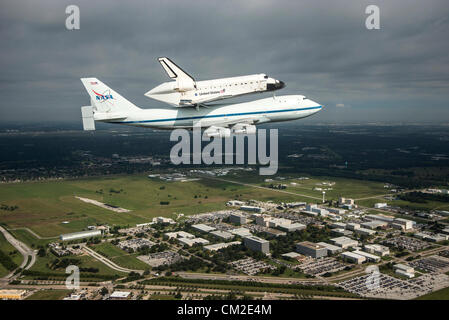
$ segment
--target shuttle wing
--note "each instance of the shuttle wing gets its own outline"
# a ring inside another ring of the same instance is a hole
[[[158,60],[166,72],[168,76],[172,79],[178,80],[184,80],[195,81],[193,77],[183,70],[167,57],[162,57],[158,58]]]

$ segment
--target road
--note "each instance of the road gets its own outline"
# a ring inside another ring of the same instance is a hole
[[[21,265],[19,267],[26,270],[30,269],[34,264],[36,260],[36,252],[30,248],[22,242],[13,237],[7,230],[0,226],[0,232],[2,232],[7,241],[12,245],[21,253],[23,257],[23,261]],[[15,278],[14,273],[15,270],[8,274],[8,275],[4,277],[7,279],[11,279]],[[31,260],[29,264],[27,265],[29,256],[31,256]]]
[[[97,260],[103,263],[112,269],[117,270],[115,271],[123,272],[127,273],[134,272],[138,273],[142,275],[144,271],[142,270],[135,270],[126,268],[119,266],[110,260],[91,249],[85,246],[84,245],[83,250],[83,251]]]
[[[193,279],[216,280],[226,280],[230,281],[234,280],[241,281],[253,281],[267,283],[290,284],[298,283],[301,284],[324,284],[324,282],[320,279],[315,278],[309,279],[272,277],[260,276],[234,275],[218,274],[197,273],[180,272],[176,272],[180,277],[188,279]]]

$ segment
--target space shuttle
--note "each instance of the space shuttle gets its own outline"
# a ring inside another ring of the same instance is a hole
[[[144,95],[149,98],[166,103],[175,107],[193,107],[197,109],[207,103],[220,100],[237,97],[248,94],[268,92],[281,89],[286,86],[282,81],[269,77],[265,74],[257,74],[234,77],[198,81],[174,63],[173,61],[166,57],[161,57],[157,59],[169,77],[173,81],[165,82],[150,90]]]

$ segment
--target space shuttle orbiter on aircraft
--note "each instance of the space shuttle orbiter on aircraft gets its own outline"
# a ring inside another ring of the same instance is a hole
[[[281,89],[285,86],[284,82],[271,78],[264,74],[259,74],[200,81],[196,81],[193,77],[183,70],[167,57],[160,57],[158,60],[168,75],[173,81],[163,83],[149,91],[144,95],[152,99],[167,103],[176,107],[198,107],[202,104],[219,100],[231,98],[247,94],[265,92]]]

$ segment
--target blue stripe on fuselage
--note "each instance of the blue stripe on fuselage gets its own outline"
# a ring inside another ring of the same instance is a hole
[[[199,116],[187,117],[175,118],[161,119],[149,120],[129,121],[125,121],[109,122],[112,123],[141,123],[160,122],[173,121],[188,120],[208,118],[212,118],[225,117],[236,116],[249,115],[260,114],[277,113],[281,112],[300,111],[306,110],[321,109],[323,106],[317,106],[313,107],[301,108],[287,109],[267,111],[259,111],[251,112],[235,113],[227,114],[211,115]]]

